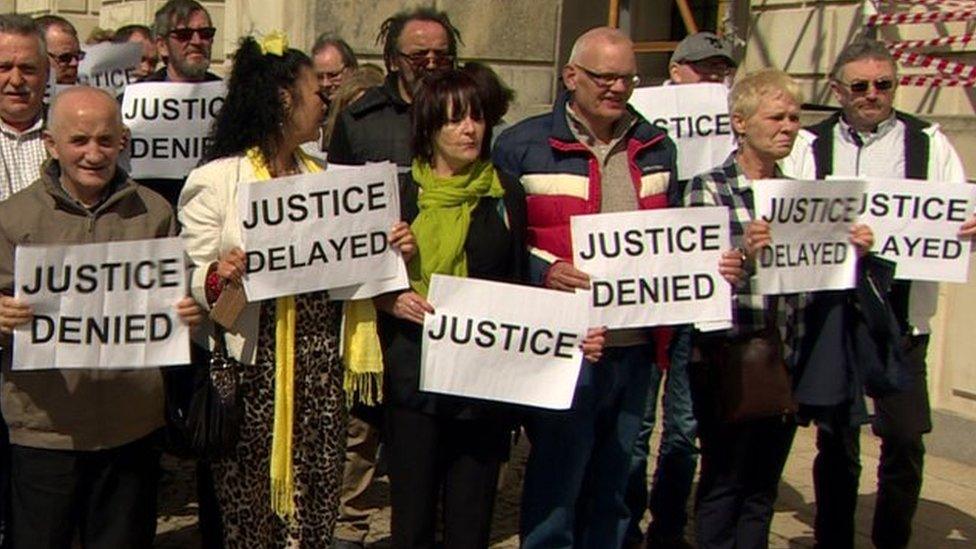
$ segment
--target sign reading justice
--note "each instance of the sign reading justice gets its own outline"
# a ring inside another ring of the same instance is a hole
[[[176,304],[187,294],[183,244],[179,238],[159,239],[62,246],[18,246],[16,250],[15,279],[15,296],[32,307],[34,314],[32,321],[14,331],[13,370],[27,370],[58,368],[137,368],[189,363],[189,328],[177,317]]]
[[[574,266],[591,276],[590,304],[592,325],[619,328],[667,325],[712,321],[727,321],[731,319],[731,288],[717,271],[722,253],[729,249],[729,214],[725,207],[700,207],[572,216],[571,221]]]
[[[587,303],[580,294],[475,279],[433,275],[427,298],[437,312],[425,316],[419,390],[555,409],[568,409],[571,405],[582,361],[581,344],[587,329]]]
[[[401,257],[388,243],[388,232],[400,215],[396,170],[392,163],[378,163],[351,169],[333,170],[241,184],[238,191],[238,208],[242,222],[242,238],[248,262],[244,285],[249,301],[354,285],[373,280],[383,280],[396,278]]]
[[[666,131],[678,149],[677,178],[686,181],[695,175],[709,170],[723,162],[734,148],[734,144],[728,107],[728,89],[724,84],[713,83],[655,86],[635,89],[629,103],[652,124]]]

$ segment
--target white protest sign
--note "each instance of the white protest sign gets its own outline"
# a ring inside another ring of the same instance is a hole
[[[721,254],[729,248],[729,215],[726,207],[697,207],[572,216],[571,221],[574,266],[591,276],[591,291],[585,293],[589,296],[591,323],[612,328],[640,327],[731,320],[731,288],[718,272]]]
[[[976,198],[976,185],[910,180],[882,179],[869,179],[859,209],[861,222],[870,226],[874,234],[875,243],[872,252],[896,263],[896,278],[903,279],[954,282],[965,282],[968,274],[972,241],[960,239],[957,234],[962,224],[971,216]]]
[[[134,73],[138,68],[141,61],[142,51],[142,45],[138,43],[127,42],[125,43],[102,43],[84,46],[86,57],[79,63],[78,72],[78,83],[106,90],[116,96],[122,93],[127,86],[136,82],[138,78]]]
[[[567,409],[571,406],[582,361],[580,346],[587,330],[587,301],[579,294],[473,279],[433,275],[427,298],[437,312],[426,316],[423,331],[421,367],[419,390],[555,409]]]
[[[137,368],[189,363],[189,329],[178,317],[175,306],[187,294],[183,244],[179,238],[159,239],[61,246],[18,246],[16,250],[15,279],[15,296],[31,306],[34,314],[32,322],[14,330],[13,370],[26,370],[61,368]]]
[[[126,86],[123,97],[122,108],[123,122],[132,132],[129,151],[130,175],[134,178],[184,179],[192,168],[198,164],[208,144],[211,125],[224,104],[225,84],[220,81],[199,83],[144,82]]]
[[[389,246],[387,234],[400,215],[396,171],[392,163],[366,165],[354,170],[333,170],[241,184],[238,190],[238,209],[242,225],[242,237],[247,259],[247,272],[243,283],[249,301],[355,285],[374,280],[392,279],[397,275],[401,256]]]
[[[679,180],[687,180],[698,174],[710,170],[724,161],[734,148],[734,143],[728,107],[728,89],[724,84],[710,83],[658,86],[635,89],[629,103],[652,124],[667,131],[677,148],[677,176]]]
[[[757,261],[757,287],[762,294],[778,294],[808,291],[854,288],[856,279],[856,251],[848,239],[851,226],[858,222],[858,207],[866,185],[857,181],[837,181],[827,186],[822,181],[780,180],[769,179],[753,181],[755,215],[770,223],[773,243],[759,251]]]

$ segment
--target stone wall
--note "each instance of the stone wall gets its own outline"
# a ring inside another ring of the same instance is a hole
[[[461,33],[463,44],[458,47],[461,60],[479,60],[492,66],[503,80],[516,91],[516,99],[509,118],[515,119],[548,109],[555,95],[559,27],[562,4],[561,0],[506,0],[502,2],[488,2],[481,0],[437,0],[433,2],[420,2],[408,0],[379,0],[369,4],[369,9],[364,9],[364,3],[357,0],[316,0],[313,4],[314,30],[308,44],[320,33],[335,34],[345,39],[362,59],[382,65],[382,46],[375,42],[382,21],[399,10],[421,5],[430,5],[447,12]]]
[[[848,42],[868,29],[863,25],[871,3],[866,0],[751,0],[751,8],[746,21],[739,21],[737,26],[748,29],[746,55],[743,65],[747,71],[767,67],[781,68],[793,75],[802,83],[807,100],[815,103],[833,104],[826,77],[837,54]],[[976,115],[976,93],[972,89],[913,87],[899,88],[896,105],[899,109],[913,113],[935,115]],[[972,23],[951,23],[890,26],[880,28],[876,36],[885,40],[912,40],[964,34],[972,29]],[[976,63],[976,46],[971,45],[931,48],[925,51],[958,61]],[[901,67],[903,75],[929,71],[909,67]]]

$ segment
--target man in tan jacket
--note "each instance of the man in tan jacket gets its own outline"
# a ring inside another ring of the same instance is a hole
[[[41,178],[0,205],[0,335],[3,339],[3,379],[0,399],[11,440],[11,518],[13,547],[70,547],[75,534],[80,536],[83,546],[93,548],[150,548],[155,531],[156,497],[160,451],[154,434],[163,426],[163,388],[159,369],[10,371],[10,335],[13,329],[32,320],[30,308],[12,297],[15,249],[18,244],[72,244],[166,237],[176,233],[176,222],[171,207],[162,197],[130,180],[115,164],[127,138],[117,103],[108,93],[92,88],[76,87],[59,94],[52,105],[44,140],[51,158],[42,168]],[[203,319],[202,309],[190,297],[174,304],[182,320],[192,325]]]

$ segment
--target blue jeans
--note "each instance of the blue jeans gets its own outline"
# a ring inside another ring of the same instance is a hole
[[[624,500],[633,448],[646,406],[650,376],[655,370],[653,344],[605,349],[603,360],[593,365],[584,362],[578,382],[572,409],[566,412],[535,412],[526,419],[525,426],[531,446],[523,489],[520,526],[523,549],[591,548],[598,549],[621,547],[629,519],[629,510]]]
[[[669,353],[671,365],[666,375],[659,369],[652,370],[646,410],[634,449],[626,498],[631,517],[626,536],[627,541],[637,543],[643,538],[639,525],[645,509],[650,508],[652,519],[649,533],[651,537],[669,539],[682,537],[688,519],[686,508],[696,469],[698,450],[696,446],[697,424],[693,412],[689,373],[691,353],[691,326],[678,326],[675,330]],[[663,413],[663,432],[649,500],[646,477],[650,438],[655,423],[656,405],[662,381],[664,379]]]

